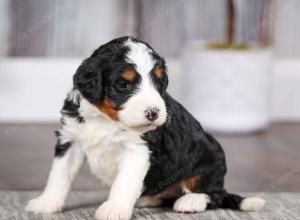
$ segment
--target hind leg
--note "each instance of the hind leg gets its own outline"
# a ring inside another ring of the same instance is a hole
[[[185,212],[189,213],[198,212],[202,212],[206,210],[207,206],[210,201],[210,199],[208,195],[204,193],[202,193],[192,192],[198,187],[200,178],[196,176],[183,181],[182,182],[181,184],[183,195],[176,200],[173,206],[174,211],[179,212]]]
[[[222,208],[226,208],[239,210],[246,211],[257,211],[261,209],[265,205],[265,200],[257,197],[249,197],[245,198],[235,194],[227,193],[224,187],[224,176],[225,172],[221,169],[215,169],[211,174],[201,177],[201,181],[198,176],[187,179],[182,182],[182,191],[184,195],[177,199],[173,207],[174,211],[181,212],[201,212],[208,208],[211,209]]]
[[[246,211],[257,211],[263,208],[265,204],[265,200],[258,197],[249,197],[245,198],[235,194],[228,193],[224,188],[224,175],[227,172],[221,169],[216,169],[211,175],[203,177],[201,183],[196,190],[203,191],[209,195],[210,199],[210,203],[208,204],[208,208],[214,209],[215,208],[225,208]],[[203,187],[200,186],[203,185]]]
[[[216,208],[225,208],[251,212],[252,211],[257,211],[263,208],[265,204],[265,200],[261,198],[257,197],[247,197],[245,198],[238,195],[229,193],[224,190],[224,191],[209,193],[210,199],[211,197],[211,202],[208,207],[213,209]]]
[[[190,213],[197,212],[201,212],[205,211],[210,200],[208,195],[203,193],[189,193],[185,194],[176,200],[173,207],[174,211],[179,212],[186,212]]]
[[[263,208],[266,202],[264,199],[257,197],[248,197],[244,199],[243,199],[240,205],[240,210],[245,211],[257,211]]]

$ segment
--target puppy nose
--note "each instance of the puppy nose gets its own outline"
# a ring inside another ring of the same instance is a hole
[[[159,109],[155,107],[153,108],[149,108],[145,110],[145,116],[148,120],[152,122],[153,121],[157,119],[158,117]]]

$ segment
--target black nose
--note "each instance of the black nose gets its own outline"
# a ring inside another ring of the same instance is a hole
[[[158,117],[159,109],[154,107],[155,108],[149,108],[145,110],[145,116],[149,121],[153,121],[157,119]]]

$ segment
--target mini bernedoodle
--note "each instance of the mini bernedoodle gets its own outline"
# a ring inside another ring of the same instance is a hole
[[[172,205],[175,212],[202,212],[207,209],[225,208],[248,211],[255,211],[261,209],[265,203],[263,199],[255,197],[244,198],[238,195],[228,193],[224,188],[224,177],[226,173],[225,155],[219,143],[209,134],[205,132],[201,126],[186,109],[172,98],[166,91],[168,83],[167,69],[164,59],[160,56],[146,43],[132,37],[122,37],[111,41],[101,46],[88,58],[84,60],[77,70],[73,78],[73,88],[68,94],[61,111],[61,129],[56,131],[57,141],[55,149],[55,156],[46,186],[43,193],[37,198],[30,200],[25,210],[37,213],[52,213],[62,211],[71,189],[72,183],[85,161],[88,161],[92,173],[110,187],[110,192],[107,200],[96,210],[95,218],[99,220],[125,220],[131,218],[134,207]]]

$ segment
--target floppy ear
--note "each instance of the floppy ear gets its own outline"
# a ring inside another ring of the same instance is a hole
[[[101,70],[97,69],[95,63],[91,62],[93,61],[89,59],[87,59],[80,65],[75,74],[73,78],[74,87],[78,89],[85,99],[86,98],[89,102],[94,102],[102,99],[104,94],[103,95],[102,75]]]

